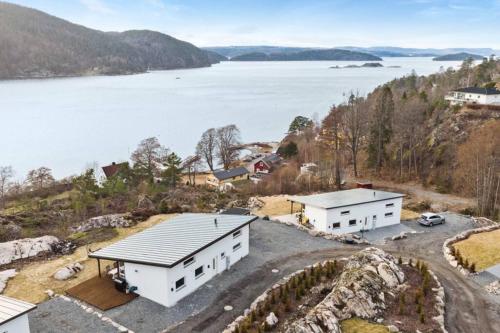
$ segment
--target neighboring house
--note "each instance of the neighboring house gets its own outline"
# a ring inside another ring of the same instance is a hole
[[[235,181],[247,179],[249,174],[248,170],[244,167],[240,167],[227,170],[218,170],[214,171],[211,175],[207,176],[206,180],[206,184],[220,188],[224,187],[224,184],[231,183]]]
[[[281,157],[280,159],[279,155],[273,153],[266,156],[254,162],[253,167],[253,172],[256,173],[270,173],[274,167],[276,167],[281,161]]]
[[[106,166],[102,167],[102,169],[107,179],[108,178],[112,177],[116,175],[121,171],[124,170],[129,167],[129,166],[128,162],[117,163],[113,162],[111,163],[113,164]]]
[[[314,174],[318,169],[318,168],[317,164],[313,163],[303,163],[300,168],[300,174],[303,175],[310,174]]]
[[[293,203],[300,203],[302,206],[302,217],[305,221],[310,223],[317,230],[328,233],[340,234],[357,232],[363,230],[370,230],[400,223],[403,194],[359,188],[355,189],[305,196],[293,196],[288,199]]]
[[[257,218],[253,216],[208,214],[182,214],[122,240],[105,248],[92,252],[88,257],[116,261],[119,266],[125,266],[120,278],[125,282],[127,290],[133,291],[141,296],[168,307],[174,306],[177,302],[197,289],[218,274],[224,271],[249,253],[249,224]]]
[[[36,308],[36,305],[22,301],[18,300],[5,296],[0,295],[0,333],[29,333],[30,331],[28,319],[28,313]]]
[[[500,91],[495,88],[466,87],[468,88],[463,88],[454,90],[444,97],[449,101],[451,105],[475,104],[494,105],[500,105]]]

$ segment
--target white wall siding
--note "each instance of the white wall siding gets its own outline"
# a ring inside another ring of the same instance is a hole
[[[368,230],[400,223],[402,201],[402,197],[374,202],[370,202],[351,206],[329,209],[324,209],[318,208],[312,209],[306,204],[305,215],[311,219],[308,213],[312,214],[312,218],[317,219],[314,225],[317,230],[329,233],[341,234],[357,232],[363,229]],[[356,224],[351,226],[349,223],[350,220],[356,220]],[[340,228],[334,228],[334,223],[340,223]],[[318,210],[322,210],[325,214],[323,218]],[[392,216],[386,216],[386,213],[392,213]],[[341,214],[348,211],[348,214]]]
[[[227,269],[227,264],[232,265],[249,254],[249,224],[240,229],[242,233],[234,239],[233,234],[229,235],[194,255],[194,261],[185,267],[184,261],[171,268],[158,267],[125,263],[125,277],[129,285],[138,286],[137,293],[142,296],[168,307],[175,305],[181,299],[194,291],[216,275]],[[184,277],[184,286],[176,290],[176,281]],[[196,277],[195,272],[202,265],[204,273]],[[241,247],[233,252],[233,246],[240,243]],[[224,256],[220,255],[224,252]]]
[[[24,314],[3,324],[0,324],[0,332],[3,333],[30,333],[30,331],[28,319],[28,315]]]
[[[320,208],[308,205],[305,205],[304,211],[304,215],[309,219],[309,223],[313,225],[317,230],[326,231],[327,227],[326,220],[327,222],[327,210],[322,208]]]

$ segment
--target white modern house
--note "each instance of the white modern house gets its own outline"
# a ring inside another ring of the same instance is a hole
[[[5,296],[0,295],[0,333],[29,333],[30,331],[28,317],[28,313],[36,308],[36,306],[32,304]]]
[[[500,105],[500,91],[495,88],[466,87],[468,88],[462,88],[451,91],[448,95],[445,96],[445,99],[449,101],[451,105],[475,104],[496,105]]]
[[[290,203],[298,203],[302,205],[302,218],[315,227],[315,229],[326,233],[341,234],[357,232],[362,230],[366,231],[400,223],[403,194],[368,189],[358,188],[355,189],[333,192],[304,196],[294,196],[289,198]]]
[[[127,290],[132,291],[142,296],[165,306],[170,307],[218,274],[224,271],[249,253],[249,224],[257,218],[253,216],[235,215],[201,214],[182,214],[104,248],[89,254],[91,258],[112,260],[118,262],[119,272],[119,278],[125,281]]]

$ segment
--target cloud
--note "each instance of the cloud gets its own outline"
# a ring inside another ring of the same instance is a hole
[[[163,9],[166,7],[164,2],[161,0],[144,0],[146,3],[152,6]]]
[[[103,14],[112,14],[113,10],[106,5],[103,1],[99,0],[80,0],[80,3],[84,5],[87,9],[93,12]]]

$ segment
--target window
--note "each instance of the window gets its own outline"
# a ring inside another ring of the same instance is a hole
[[[385,213],[385,217],[392,217],[393,216],[393,212],[388,212],[390,213]]]
[[[238,243],[234,245],[233,248],[233,252],[236,251],[241,248],[241,243]]]
[[[357,224],[357,220],[356,219],[352,219],[350,220],[349,221],[349,226],[355,226]]]
[[[343,216],[344,215],[349,215],[350,213],[350,211],[341,211],[341,215]]]
[[[176,290],[179,290],[185,286],[185,280],[183,276],[182,278],[178,280],[175,282],[175,286]]]
[[[183,265],[184,263],[184,267],[187,267],[195,262],[195,257],[192,257],[190,258],[185,261],[184,261]]]
[[[387,207],[385,208],[394,207],[394,203],[389,203],[385,205]]]
[[[376,221],[377,217],[377,215],[373,215],[372,217],[373,221]]]
[[[222,252],[220,256],[221,256],[221,259],[224,259],[225,257],[225,252]]]
[[[332,227],[333,229],[340,228],[341,224],[340,222],[336,222],[332,224]]]
[[[203,265],[201,266],[197,268],[196,267],[195,274],[195,278],[197,278],[203,275],[204,274],[203,269]]]
[[[236,238],[240,236],[242,232],[240,231],[242,230],[239,230],[233,233],[233,238]]]

